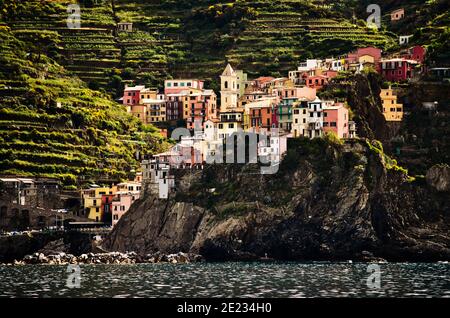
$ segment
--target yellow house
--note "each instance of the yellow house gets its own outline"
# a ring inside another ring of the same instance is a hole
[[[157,90],[152,90],[147,88],[140,91],[140,104],[142,105],[144,100],[155,99],[156,101],[158,93]]]
[[[102,197],[104,195],[114,195],[117,191],[117,187],[107,188],[109,187],[99,187],[97,188],[91,188],[83,191],[83,203],[85,214],[90,219],[99,222],[103,220]]]
[[[395,122],[402,121],[403,117],[403,105],[398,103],[397,102],[397,97],[394,93],[391,87],[388,89],[382,89],[380,95],[382,101],[383,113],[385,117],[386,121],[391,121]]]
[[[368,65],[375,65],[375,58],[373,56],[369,55],[361,55],[363,56],[359,57],[359,62],[365,66]]]

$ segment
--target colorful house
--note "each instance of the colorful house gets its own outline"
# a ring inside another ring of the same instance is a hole
[[[94,186],[89,189],[83,190],[82,195],[83,203],[85,214],[88,218],[97,222],[104,222],[104,217],[102,207],[102,199],[103,195],[113,195],[115,190],[108,187],[104,187]]]
[[[306,86],[314,89],[319,90],[323,88],[323,86],[327,85],[330,79],[328,76],[322,75],[317,75],[313,76],[308,76],[306,80]]]
[[[163,97],[162,95],[158,95],[158,99],[144,99],[140,102],[146,107],[146,122],[147,124],[152,123],[163,122],[167,120],[166,113],[166,102]]]
[[[403,117],[403,105],[397,102],[397,97],[394,93],[393,89],[390,86],[389,89],[382,89],[380,95],[381,101],[382,99],[383,114],[385,117],[386,121],[391,121],[395,122],[402,121]]]
[[[293,117],[292,128],[291,132],[294,138],[297,138],[301,136],[308,136],[308,128],[309,130],[308,121],[308,102],[305,100],[295,104],[292,111],[293,113]]]
[[[395,22],[400,20],[404,18],[405,16],[405,12],[404,8],[400,8],[396,10],[395,10],[390,13],[391,19],[391,21]]]
[[[217,118],[217,111],[218,113],[216,95],[213,90],[203,90],[195,92],[191,91],[189,95],[190,113],[190,117],[187,118],[187,129],[194,129],[196,121],[200,124],[203,129],[205,123],[209,118],[213,119]]]
[[[234,111],[220,112],[220,120],[217,125],[217,131],[219,139],[224,139],[234,133],[240,131],[238,130],[243,130],[244,112],[242,109],[237,109]]]
[[[320,99],[316,98],[315,100],[309,102],[305,100],[298,103],[294,106],[293,111],[293,119],[292,128],[291,132],[294,138],[302,136],[310,138],[322,137],[323,127],[323,105]]]
[[[349,138],[349,129],[348,125],[349,117],[348,119],[349,114],[348,109],[342,104],[336,104],[332,106],[328,106],[324,107],[323,112],[323,128],[324,132],[333,132],[339,138]]]
[[[140,104],[141,96],[141,91],[145,89],[145,86],[136,86],[132,87],[126,86],[124,90],[124,94],[122,98],[123,104],[126,105],[136,105]]]
[[[415,68],[418,64],[418,61],[410,60],[402,58],[396,58],[392,59],[381,60],[380,64],[380,68],[381,74],[387,81],[391,81],[396,82],[409,80],[415,76]]]
[[[139,119],[142,123],[147,124],[148,121],[147,116],[148,115],[147,106],[138,104],[139,105],[132,105],[128,106],[128,112],[134,116],[135,117]]]
[[[183,104],[184,95],[182,94],[169,94],[167,95],[166,96],[166,113],[167,121],[173,121],[184,118],[183,117],[184,102]],[[186,113],[186,117],[187,119],[187,115]]]
[[[426,55],[426,49],[422,46],[414,46],[402,52],[402,57],[405,59],[417,61],[417,62],[422,63],[425,61]]]
[[[294,88],[285,88],[279,91],[279,97],[281,100],[278,106],[278,123],[280,129],[287,132],[291,132],[292,128],[292,119],[293,121],[292,112],[292,108],[295,102],[299,101],[301,99],[305,99],[311,101],[315,99],[316,93],[316,89],[314,88],[304,87],[300,88],[296,87]]]
[[[249,116],[248,122],[249,126],[248,129],[254,132],[269,131],[273,128],[277,128],[279,124],[278,123],[277,102],[277,98],[268,98],[250,103],[245,105],[245,113]]]
[[[118,191],[114,197],[111,204],[112,212],[112,226],[115,226],[120,219],[130,208],[133,203],[139,198],[141,192],[122,191]]]

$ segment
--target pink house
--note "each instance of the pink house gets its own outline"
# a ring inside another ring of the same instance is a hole
[[[391,21],[398,21],[404,18],[405,16],[405,12],[404,8],[400,8],[396,10],[395,10],[390,13],[391,17]]]
[[[298,99],[303,98],[309,100],[314,100],[316,96],[316,90],[317,89],[308,87],[304,87],[284,88],[278,92],[278,96],[282,99],[287,99],[296,98]]]
[[[348,115],[348,109],[341,104],[336,106],[336,104],[333,106],[328,106],[324,107],[323,112],[323,128],[324,132],[333,132],[340,138],[349,138]]]
[[[136,191],[129,192],[125,191],[117,192],[111,203],[112,215],[112,225],[115,226],[120,219],[129,209],[134,202],[139,199],[140,193]]]
[[[124,92],[123,98],[122,98],[124,106],[125,105],[139,105],[140,101],[140,97],[141,91],[145,89],[145,86],[138,86],[130,87],[126,86]]]

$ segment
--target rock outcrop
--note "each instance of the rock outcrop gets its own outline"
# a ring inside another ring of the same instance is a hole
[[[352,144],[340,145],[317,139],[313,141],[293,140],[278,173],[274,175],[260,175],[253,165],[210,165],[203,170],[185,172],[184,176],[177,176],[177,191],[167,200],[161,200],[148,192],[123,216],[110,235],[102,244],[104,248],[113,251],[133,250],[143,255],[157,251],[168,253],[181,251],[201,254],[208,260],[256,260],[265,257],[281,260],[366,260],[382,258],[394,261],[429,261],[450,259],[449,202],[449,193],[441,193],[418,178],[415,182],[396,167],[387,169],[384,156],[361,141],[356,141]]]
[[[0,237],[0,263],[6,263],[21,259],[30,254],[37,253],[41,253],[45,255],[63,253],[79,255],[83,253],[88,253],[92,251],[91,235],[87,233],[67,232],[30,232],[26,234],[10,236]]]
[[[102,253],[92,253],[82,254],[78,256],[62,252],[54,254],[46,254],[37,252],[33,254],[27,255],[21,260],[16,260],[12,263],[15,265],[37,265],[35,264],[50,265],[87,264],[119,264],[124,265],[142,263],[159,263],[184,264],[194,262],[200,262],[204,259],[200,255],[190,254],[180,252],[176,254],[167,254],[157,253],[141,256],[134,252],[130,252],[122,253],[118,252]]]

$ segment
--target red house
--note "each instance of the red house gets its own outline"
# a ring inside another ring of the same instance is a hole
[[[425,59],[426,55],[426,50],[424,47],[420,46],[415,46],[411,48],[410,48],[403,53],[402,56],[403,58],[411,60],[414,60],[420,63],[423,63]]]
[[[124,106],[125,105],[139,105],[140,103],[140,95],[141,91],[145,89],[145,86],[138,86],[130,87],[126,86],[124,92],[123,98],[122,98]]]
[[[267,106],[250,108],[249,113],[249,126],[256,129],[257,132],[261,128],[269,130],[272,128],[278,127],[278,111],[276,106],[272,105]]]
[[[391,81],[395,82],[404,81],[408,80],[414,77],[415,67],[418,63],[417,61],[400,58],[384,60],[380,61],[380,68],[381,74],[387,81]]]
[[[324,85],[328,84],[330,78],[328,76],[322,75],[318,75],[316,76],[308,76],[306,79],[306,86],[310,88],[315,88],[313,89],[320,90]]]

